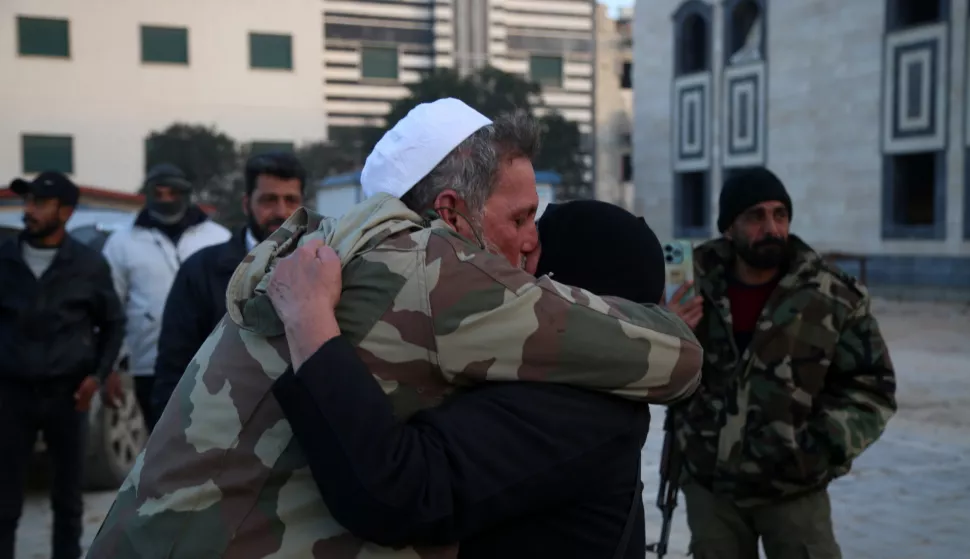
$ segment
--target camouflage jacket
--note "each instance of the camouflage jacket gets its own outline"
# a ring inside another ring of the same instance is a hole
[[[851,461],[878,439],[896,409],[894,373],[889,354],[874,317],[870,313],[870,299],[864,287],[823,260],[802,241],[792,235],[794,259],[763,310],[750,345],[740,356],[733,338],[731,312],[726,292],[733,251],[725,239],[711,241],[694,249],[695,274],[704,302],[704,317],[695,331],[705,350],[702,384],[690,401],[678,406],[674,421],[688,476],[718,493],[731,496],[740,506],[760,504],[823,487],[831,480],[850,471]]]
[[[246,257],[233,276],[227,295],[228,313],[192,360],[142,453],[121,489],[88,554],[91,559],[232,557],[237,558],[454,558],[458,547],[392,550],[361,541],[341,527],[322,501],[304,457],[271,391],[272,384],[290,365],[282,324],[264,292],[275,261],[309,239],[322,238],[339,253],[343,266],[343,292],[336,314],[343,333],[354,345],[387,394],[400,418],[438,403],[456,385],[487,380],[523,380],[571,384],[653,403],[670,403],[689,396],[697,386],[702,357],[701,347],[683,322],[663,309],[602,297],[543,278],[535,278],[471,244],[438,221],[428,223],[391,196],[378,196],[360,204],[338,222],[302,209]]]

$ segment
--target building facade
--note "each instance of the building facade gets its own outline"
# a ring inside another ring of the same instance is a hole
[[[270,9],[260,0],[172,0],[164,2],[133,2],[129,0],[103,0],[95,6],[70,0],[6,0],[0,4],[0,36],[9,38],[0,49],[0,71],[6,78],[0,96],[0,182],[52,168],[69,173],[78,183],[123,191],[135,191],[144,176],[146,137],[176,122],[213,125],[240,143],[295,144],[327,138],[320,61],[323,44],[320,0],[277,0]]]
[[[606,5],[598,5],[596,13],[595,128],[595,198],[632,209],[634,200],[632,139],[633,125],[633,69],[633,9],[629,8],[621,10],[617,18],[610,18]]]
[[[466,75],[487,64],[508,72],[528,76],[542,85],[545,110],[558,110],[565,118],[578,124],[582,134],[591,135],[593,127],[593,2],[586,0],[407,0],[391,3],[374,0],[328,0],[323,3],[326,43],[324,59],[327,114],[332,136],[362,128],[384,126],[383,118],[394,101],[407,96],[407,86],[420,81],[424,73],[434,68],[450,68]]]
[[[764,164],[783,179],[793,199],[793,230],[822,252],[836,251],[864,257],[870,285],[924,286],[930,289],[970,287],[970,150],[968,7],[968,0],[799,0],[640,0],[636,12],[634,126],[635,209],[667,236],[703,239],[718,235],[715,225],[720,184],[737,169]],[[857,274],[862,264],[846,260],[845,269]]]

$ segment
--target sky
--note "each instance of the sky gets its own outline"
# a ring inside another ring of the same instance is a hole
[[[604,4],[610,8],[610,15],[616,15],[617,9],[623,7],[631,6],[634,4],[634,0],[599,0],[599,4],[600,3]]]

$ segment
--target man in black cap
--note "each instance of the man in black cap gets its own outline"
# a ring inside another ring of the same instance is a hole
[[[79,200],[79,189],[65,176],[56,172],[42,172],[31,183],[17,178],[9,188],[25,199],[23,234],[0,245],[0,435],[0,559],[14,559],[15,535],[23,503],[26,476],[38,430],[42,431],[53,465],[51,496],[54,519],[51,557],[55,559],[79,558],[83,506],[81,486],[85,449],[86,413],[99,386],[110,378],[107,402],[115,402],[121,395],[120,381],[110,371],[121,347],[125,318],[113,287],[109,266],[101,254],[68,236],[65,226]]]
[[[688,403],[674,410],[673,423],[682,452],[688,481],[683,486],[695,559],[757,559],[759,538],[769,559],[812,558],[833,559],[842,557],[833,530],[827,484],[849,471],[853,460],[878,439],[896,408],[894,371],[886,346],[871,312],[868,291],[789,232],[793,202],[779,178],[764,167],[739,171],[726,181],[720,195],[718,229],[724,236],[695,248],[694,259],[699,296],[683,306],[669,305],[693,328],[706,353],[701,386]],[[686,292],[682,290],[671,299],[678,302]]]
[[[157,348],[165,302],[180,266],[193,254],[201,249],[227,241],[232,236],[226,228],[211,221],[203,210],[191,203],[192,186],[180,168],[170,164],[159,164],[149,170],[142,188],[146,198],[146,208],[140,212],[131,228],[116,231],[106,241],[103,252],[111,266],[115,288],[126,310],[127,322],[125,342],[138,401],[149,430],[153,428],[157,418],[151,404]]]

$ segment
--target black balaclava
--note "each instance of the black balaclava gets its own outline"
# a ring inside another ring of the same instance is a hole
[[[185,175],[179,168],[174,165],[164,163],[152,167],[147,174],[143,186],[143,190],[146,196],[148,210],[151,217],[160,224],[173,226],[179,223],[185,216],[189,208],[190,197],[192,188]],[[164,186],[169,187],[181,193],[179,201],[160,201],[155,199],[155,186]]]
[[[549,204],[537,224],[542,250],[535,275],[552,274],[553,279],[561,283],[581,288],[601,296],[615,296],[639,303],[658,303],[663,299],[665,288],[665,272],[663,250],[657,237],[643,219],[615,205],[596,200],[579,200],[558,204]]]

